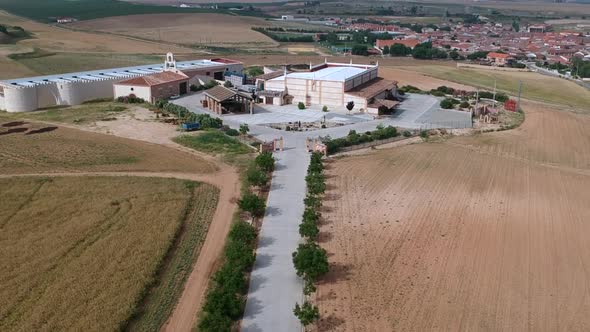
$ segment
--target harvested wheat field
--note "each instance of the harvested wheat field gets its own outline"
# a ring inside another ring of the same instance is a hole
[[[255,26],[269,26],[267,22],[259,18],[218,14],[200,14],[157,14],[135,15],[90,20],[74,23],[72,26],[78,29],[100,31],[142,38],[150,40],[172,42],[182,44],[225,45],[235,45],[240,44],[256,46],[273,46],[278,44],[268,37],[250,29]]]
[[[111,171],[158,172],[172,172],[207,173],[213,172],[217,169],[215,164],[193,155],[158,145],[108,135],[92,133],[59,126],[36,124],[23,121],[3,122],[0,126],[0,174],[22,174],[42,172],[100,172]]]
[[[63,330],[95,331],[110,331],[123,329],[136,311],[163,266],[173,264],[174,273],[182,272],[192,265],[195,250],[198,253],[217,204],[218,190],[211,185],[172,179],[120,177],[94,177],[40,178],[19,177],[0,179],[0,329],[4,331]],[[158,278],[169,288],[155,293],[160,297],[150,299],[159,302],[158,308],[172,309],[168,303],[181,291],[183,277],[174,274],[166,279]],[[187,255],[179,256],[180,262],[164,263],[164,259],[178,235],[194,228],[192,243],[188,247]],[[150,313],[157,315],[160,309]]]
[[[188,49],[171,45],[166,45],[140,40],[132,40],[125,37],[76,31],[72,31],[67,29],[48,25],[15,16],[4,11],[0,11],[0,21],[6,24],[21,26],[27,31],[33,33],[34,38],[21,41],[16,44],[25,47],[36,47],[51,51],[64,52],[103,52],[160,54],[164,54],[169,51],[176,52],[192,52]]]
[[[331,271],[318,288],[317,301],[322,317],[318,328],[323,331],[524,331],[589,331],[590,290],[590,244],[587,239],[590,232],[590,135],[587,130],[590,125],[590,117],[551,109],[528,102],[525,106],[527,119],[520,128],[510,131],[455,138],[440,142],[408,145],[335,160],[327,165],[328,189],[320,242],[330,255]]]

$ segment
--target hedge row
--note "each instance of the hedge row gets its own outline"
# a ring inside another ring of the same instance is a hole
[[[245,305],[245,296],[248,290],[248,287],[246,275],[253,266],[255,259],[254,251],[256,246],[256,229],[251,225],[243,221],[238,221],[232,225],[224,252],[225,262],[221,268],[216,272],[213,278],[214,284],[207,294],[203,308],[203,312],[198,325],[200,331],[231,331],[232,324],[241,318]]]
[[[265,28],[254,27],[250,28],[254,31],[259,32],[267,36],[276,41],[283,42],[313,42],[313,36],[309,35],[279,35],[281,34],[274,33]]]
[[[202,129],[213,128],[221,128],[223,123],[221,119],[213,117],[207,114],[196,114],[189,111],[186,107],[170,103],[164,100],[160,100],[156,102],[156,106],[162,111],[162,113],[173,115],[180,119],[182,119],[187,122],[196,122],[200,123]]]
[[[214,332],[232,331],[232,325],[242,317],[245,307],[246,295],[248,291],[248,282],[247,275],[251,270],[255,260],[255,255],[257,232],[254,226],[244,221],[238,221],[232,225],[224,251],[225,263],[215,274],[213,278],[213,285],[207,294],[198,326],[199,330],[205,332],[209,331]],[[253,216],[260,216],[264,214],[265,203],[262,198],[250,192],[249,187],[238,203],[241,209],[247,211]],[[250,167],[255,167],[269,174],[274,168],[274,159],[269,152],[258,156]],[[246,207],[246,206],[255,206],[254,210]],[[249,182],[248,186],[253,185]]]
[[[326,189],[325,178],[323,171],[322,154],[318,153],[312,153],[311,160],[306,177],[307,189],[307,194],[304,200],[305,209],[303,215],[302,221],[299,227],[299,232],[302,237],[306,239],[305,243],[299,245],[297,249],[293,254],[293,262],[298,276],[303,277],[304,281],[304,294],[308,295],[316,290],[315,283],[317,279],[329,271],[329,265],[326,251],[318,245],[315,241],[319,233],[318,223],[321,216],[319,210],[321,206],[321,197],[324,193]],[[303,325],[308,325],[319,318],[319,311],[317,307],[305,301],[301,307],[297,302],[293,313],[298,317]]]
[[[372,131],[368,131],[362,134],[358,134],[355,130],[350,130],[349,134],[345,137],[336,139],[331,139],[325,142],[327,149],[328,153],[331,154],[339,151],[341,148],[355,145],[374,141],[378,140],[382,140],[399,136],[396,128],[391,126],[385,127],[379,125],[376,130]]]

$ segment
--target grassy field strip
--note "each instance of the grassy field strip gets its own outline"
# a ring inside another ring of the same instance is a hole
[[[523,82],[522,98],[545,102],[558,105],[564,105],[585,111],[590,111],[590,92],[586,89],[572,82],[531,72],[508,72],[485,70],[461,69],[443,66],[423,66],[421,67],[403,67],[406,69],[416,71],[428,76],[432,77],[492,90],[494,87],[494,82],[496,79],[497,86],[497,90],[508,93],[515,97],[518,93],[519,80]]]

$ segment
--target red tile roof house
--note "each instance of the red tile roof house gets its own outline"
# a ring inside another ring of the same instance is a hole
[[[513,58],[508,54],[493,52],[489,52],[486,58],[486,59],[492,63],[494,65],[499,66],[503,66],[507,64],[508,60],[512,60]]]
[[[160,99],[167,99],[173,96],[185,94],[188,92],[188,86],[189,76],[186,75],[179,71],[175,72],[171,71],[165,71],[155,74],[128,79],[114,84],[114,92],[115,98],[128,96],[132,94],[139,98],[141,98],[148,102],[153,103]]]
[[[412,48],[421,43],[418,39],[392,40],[387,40],[377,39],[376,42],[376,47],[382,50],[385,46],[391,47],[392,45],[397,44],[401,44],[407,47]]]

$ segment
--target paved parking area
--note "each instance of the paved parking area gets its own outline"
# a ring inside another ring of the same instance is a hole
[[[307,109],[301,110],[295,105],[276,106],[272,105],[265,105],[262,107],[258,105],[255,109],[255,114],[226,115],[225,117],[238,121],[250,124],[270,124],[274,123],[307,122],[325,121],[349,124],[365,121],[369,120],[365,114],[345,114],[333,112],[322,112],[321,110]]]
[[[254,114],[222,115],[223,120],[232,123],[246,123],[250,125],[262,125],[295,122],[314,122],[322,120],[349,125],[347,131],[351,129],[357,125],[364,128],[369,124],[362,124],[374,121],[374,116],[362,113],[349,113],[345,110],[332,110],[328,112],[322,112],[320,106],[314,106],[300,111],[296,105],[277,106],[273,105],[255,105]],[[471,126],[471,118],[469,113],[449,110],[440,110],[439,105],[441,98],[434,97],[429,95],[413,94],[408,94],[406,99],[399,106],[394,115],[381,121],[385,124],[405,128],[434,128],[438,127],[453,128],[463,128]],[[208,110],[201,107],[200,99],[203,99],[202,93],[195,93],[173,101],[176,104],[184,106],[196,113],[208,113]]]

